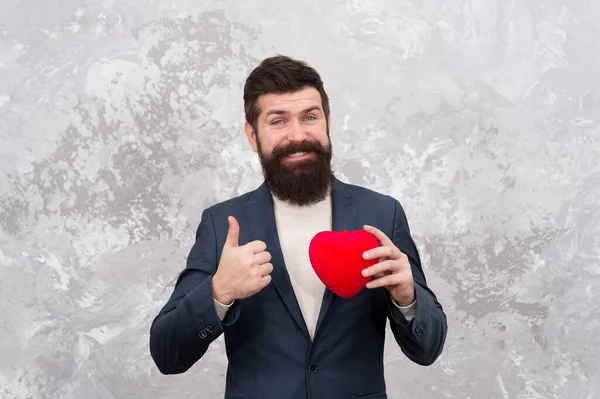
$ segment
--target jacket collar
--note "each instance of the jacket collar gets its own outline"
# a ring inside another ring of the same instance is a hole
[[[266,243],[267,249],[272,257],[273,271],[271,275],[272,283],[292,316],[309,340],[310,337],[287,271],[278,237],[273,206],[273,197],[264,181],[251,195],[249,200],[245,205],[246,216],[249,224],[250,231],[254,240],[260,240]],[[332,174],[332,186],[331,190],[332,202],[332,231],[351,230],[357,229],[358,205],[356,197],[352,193],[351,186],[342,182]],[[315,333],[315,339],[323,320],[329,307],[336,296],[330,290],[326,288],[323,298]]]

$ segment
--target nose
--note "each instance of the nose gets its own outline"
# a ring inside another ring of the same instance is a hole
[[[303,127],[298,121],[294,121],[289,125],[288,136],[288,140],[290,141],[294,141],[298,142],[303,141],[307,138],[307,135]]]

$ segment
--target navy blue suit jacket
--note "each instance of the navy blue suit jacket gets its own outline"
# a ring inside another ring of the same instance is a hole
[[[420,365],[431,365],[442,352],[447,333],[446,315],[432,290],[428,288],[418,252],[411,236],[405,214],[399,202],[392,197],[365,188],[344,183],[334,177],[332,189],[332,229],[336,231],[361,229],[364,224],[376,226],[389,237],[399,249],[407,255],[412,268],[417,301],[415,316],[409,323],[395,306],[384,288],[365,289],[350,299],[339,298],[326,288],[313,340],[311,340],[289,279],[278,239],[271,195],[264,183],[256,190],[212,206],[204,210],[186,266],[177,279],[172,295],[153,321],[150,330],[150,353],[159,370],[165,374],[183,373],[202,358],[212,341],[224,333],[228,363],[224,398],[235,399],[313,399],[386,398],[386,386],[384,378],[384,339],[388,320],[397,344],[409,359]],[[233,215],[240,224],[239,245],[255,240],[263,240],[272,256],[272,282],[256,295],[235,302],[222,321],[218,317],[212,294],[212,277],[216,270],[227,234],[229,215]]]

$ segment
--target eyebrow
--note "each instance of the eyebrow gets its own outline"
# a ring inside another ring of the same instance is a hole
[[[286,114],[289,112],[287,111],[278,109],[275,109],[268,111],[265,117],[269,117],[271,115],[281,115]],[[321,112],[321,108],[318,106],[312,106],[301,111],[301,113],[305,114],[316,110]]]

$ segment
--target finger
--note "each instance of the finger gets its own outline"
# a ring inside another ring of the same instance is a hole
[[[393,245],[392,241],[380,230],[377,228],[373,226],[368,225],[364,225],[363,227],[365,231],[372,234],[377,238],[381,245],[387,246],[392,245]]]
[[[363,253],[363,259],[368,260],[373,259],[380,258],[401,259],[402,254],[393,244],[390,246],[382,246],[374,248]]]
[[[258,275],[263,276],[263,277],[272,273],[273,269],[273,265],[270,263],[266,263],[256,266],[257,271]]]
[[[380,273],[377,273],[372,276],[374,280],[375,279],[378,279],[388,274],[384,272]]]
[[[257,265],[261,265],[266,263],[270,261],[272,257],[270,253],[266,251],[265,251],[257,253],[253,257],[253,263]]]
[[[393,260],[385,260],[367,268],[362,271],[362,275],[366,277],[376,275],[374,274],[380,273],[389,274],[385,272],[395,273],[401,270],[401,264],[397,260]]]
[[[268,285],[271,281],[272,279],[270,274],[266,274],[268,275],[263,276],[260,281],[260,289],[262,289]]]
[[[226,239],[224,246],[229,247],[237,247],[239,238],[239,225],[237,221],[234,216],[228,216],[229,227]]]
[[[377,279],[372,280],[367,283],[366,286],[368,289],[375,288],[387,286],[399,285],[408,278],[400,273],[395,273],[393,274],[389,274]]]
[[[255,240],[243,246],[252,254],[257,254],[266,250],[267,246],[264,242],[259,240]]]

